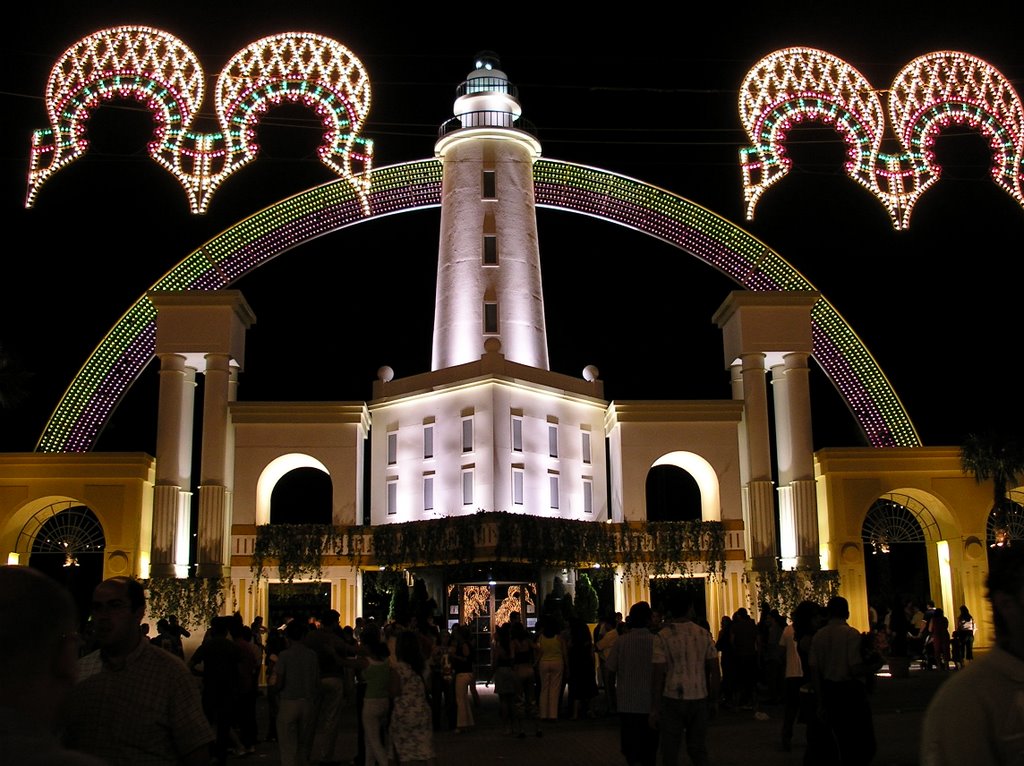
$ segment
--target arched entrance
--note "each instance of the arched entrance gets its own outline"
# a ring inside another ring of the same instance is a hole
[[[26,523],[19,534],[16,551],[28,553],[28,564],[66,586],[75,600],[81,622],[88,618],[93,588],[103,579],[103,553],[106,543],[101,523],[94,513],[86,506],[72,500],[63,500],[48,505],[33,515]]]
[[[989,514],[986,523],[986,542],[990,552],[989,563],[992,564],[991,553],[995,548],[1008,547],[1014,541],[1024,542],[1024,492],[1017,490],[1012,490],[1007,493],[1009,502],[1005,508],[1005,514],[1003,518],[999,519],[994,508]]]
[[[883,620],[887,610],[901,609],[911,600],[917,608],[923,608],[930,599],[941,604],[941,594],[932,592],[929,564],[928,545],[940,539],[939,525],[931,511],[919,500],[902,493],[888,493],[881,496],[874,502],[866,515],[862,528],[862,538],[864,543],[866,586],[869,606],[874,608],[878,621]]]

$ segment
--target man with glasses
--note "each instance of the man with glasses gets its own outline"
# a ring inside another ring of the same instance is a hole
[[[198,687],[181,659],[145,641],[140,627],[145,613],[145,594],[141,583],[130,578],[116,577],[101,582],[94,591],[91,607],[93,637],[98,649],[79,661],[79,682],[71,693],[66,738],[68,746],[99,756],[115,766],[156,765],[176,766],[208,764],[213,735],[202,710]]]

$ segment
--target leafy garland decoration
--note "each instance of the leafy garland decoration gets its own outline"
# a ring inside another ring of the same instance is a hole
[[[781,615],[790,615],[799,603],[806,600],[824,606],[832,596],[839,595],[840,581],[839,571],[833,570],[815,570],[807,568],[800,568],[793,570],[780,570],[744,573],[744,582],[756,582],[756,608],[765,603],[770,608],[776,608]]]
[[[347,556],[350,565],[360,567],[366,559],[388,569],[427,564],[446,565],[473,561],[481,549],[492,549],[496,561],[525,561],[544,567],[597,565],[608,568],[622,566],[627,576],[691,575],[699,569],[720,580],[725,572],[725,533],[721,522],[633,522],[614,524],[508,513],[480,511],[474,514],[421,521],[370,526],[292,525],[266,525],[258,526],[251,567],[258,584],[271,561],[276,561],[280,580],[290,582],[299,577],[322,578],[325,556]]]
[[[180,624],[190,630],[195,630],[208,626],[216,615],[220,614],[227,600],[227,592],[231,591],[233,604],[235,600],[232,581],[228,578],[197,578],[156,577],[140,581],[147,592],[147,613],[153,619],[165,618],[171,615],[176,615]]]
[[[325,556],[338,555],[347,537],[342,528],[331,525],[317,524],[270,524],[258,526],[250,570],[254,572],[255,585],[265,576],[268,563],[272,559],[277,561],[278,575],[283,582],[292,583],[296,578],[321,579],[323,575],[323,560]]]

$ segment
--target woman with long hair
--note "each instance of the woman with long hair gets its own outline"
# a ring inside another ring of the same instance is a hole
[[[541,720],[553,722],[558,719],[563,678],[568,666],[567,646],[561,635],[560,622],[554,615],[546,615],[543,620],[542,628],[536,642],[538,647],[539,661],[540,687],[539,713]]]
[[[475,687],[475,678],[473,658],[472,634],[468,625],[458,625],[453,632],[452,639],[449,649],[449,654],[454,676],[454,685],[457,714],[455,734],[459,734],[474,726],[475,722],[470,699],[471,694],[470,687]]]
[[[391,695],[394,699],[390,731],[393,751],[399,766],[419,765],[430,766],[435,763],[435,756],[430,705],[427,698],[425,678],[426,664],[417,634],[409,630],[400,630],[395,637],[395,672],[391,677]]]
[[[574,618],[570,621],[570,630],[567,648],[569,679],[568,677],[568,701],[571,718],[575,720],[581,717],[595,717],[590,704],[597,694],[595,655],[592,636],[587,624],[582,619]]]
[[[928,636],[927,640],[929,648],[927,654],[940,670],[947,671],[950,659],[950,641],[949,620],[945,616],[941,608],[936,608],[931,617],[928,624]]]
[[[391,702],[390,692],[392,675],[395,671],[389,659],[390,652],[381,635],[379,628],[373,623],[365,627],[361,634],[361,670],[365,685],[365,694],[363,702],[362,719],[365,741],[365,766],[388,766],[388,720]]]
[[[537,664],[537,647],[522,622],[513,622],[510,631],[510,641],[513,658],[513,667],[519,684],[515,706],[516,710],[515,715],[520,724],[520,736],[525,736],[525,721],[532,721],[535,735],[539,737],[542,735],[537,718],[538,702],[537,698],[538,686],[536,682]]]
[[[973,660],[973,646],[975,627],[975,621],[965,604],[960,606],[956,622],[955,630],[952,637],[952,658],[957,669],[962,669],[968,661]]]
[[[492,660],[494,688],[499,700],[500,717],[505,724],[505,733],[516,736],[522,732],[522,720],[517,716],[516,698],[521,687],[515,672],[510,623],[504,623],[496,629],[492,649]]]

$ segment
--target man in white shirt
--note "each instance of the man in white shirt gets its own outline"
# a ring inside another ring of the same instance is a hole
[[[955,674],[938,689],[927,710],[922,730],[920,761],[924,766],[969,765],[974,766],[1004,766],[1024,764],[1024,548],[998,549],[987,579],[988,597],[991,602],[996,635],[996,646],[987,654]]]
[[[655,766],[659,739],[657,730],[650,727],[650,717],[652,697],[651,685],[653,678],[653,647],[656,637],[649,629],[652,613],[650,605],[644,600],[634,604],[630,609],[626,632],[614,642],[609,652],[606,666],[610,676],[614,679],[618,697],[618,713],[620,720],[620,742],[621,750],[629,766]]]
[[[694,766],[706,766],[709,761],[707,743],[708,722],[716,711],[720,679],[720,670],[715,642],[709,631],[693,621],[692,593],[681,589],[672,593],[668,606],[670,620],[660,630],[655,638],[653,656],[652,702],[650,717],[651,724],[659,729],[661,740],[661,758],[664,766],[677,766],[684,736],[688,755]]]

